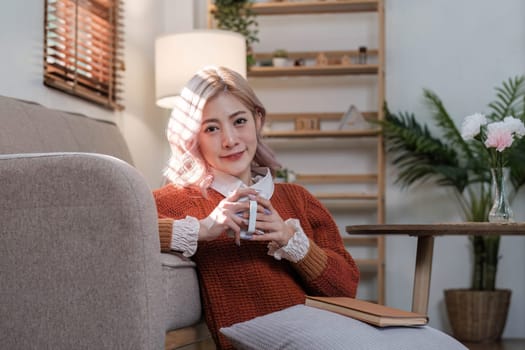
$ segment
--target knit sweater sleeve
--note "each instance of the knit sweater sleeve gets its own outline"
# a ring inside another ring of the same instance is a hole
[[[159,217],[158,222],[159,233],[160,241],[160,246],[161,252],[169,252],[171,249],[171,245],[173,225],[173,219],[164,217]]]
[[[191,196],[189,191],[169,185],[153,192],[157,208],[158,216],[158,224],[160,243],[160,248],[161,252],[168,252],[173,250],[174,246],[188,241],[189,237],[179,237],[174,239],[174,225],[185,221],[184,219],[189,216],[197,218],[201,215]],[[184,228],[183,230],[179,230],[179,235],[185,232]],[[179,251],[186,251],[186,249],[174,249]],[[181,248],[186,247],[188,244],[183,244]],[[189,240],[194,241],[195,237]]]
[[[310,247],[305,257],[296,263],[292,264],[301,276],[310,294],[332,296],[346,296],[355,297],[359,280],[359,270],[353,258],[345,248],[337,226],[333,218],[326,208],[312,195],[303,188],[302,193],[304,197],[305,211],[304,220],[308,222],[301,223],[309,233]]]

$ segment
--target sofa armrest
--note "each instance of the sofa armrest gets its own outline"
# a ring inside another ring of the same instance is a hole
[[[124,162],[108,156],[73,153],[31,154],[0,156],[0,316],[0,342],[3,347],[11,349],[29,349],[33,348],[66,349],[90,348],[97,349],[161,349],[164,345],[165,320],[156,209],[151,192],[144,179],[135,169]]]

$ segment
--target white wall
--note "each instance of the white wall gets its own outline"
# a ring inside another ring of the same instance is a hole
[[[438,94],[449,112],[459,124],[465,115],[478,111],[487,111],[487,104],[495,98],[494,87],[510,77],[525,74],[525,23],[523,19],[525,3],[519,0],[496,2],[469,0],[462,1],[446,0],[438,1],[386,0],[387,31],[386,96],[390,108],[394,111],[404,110],[414,112],[418,119],[427,123],[432,123],[427,109],[423,102],[422,89],[429,88]],[[436,238],[430,305],[431,325],[445,329],[449,327],[443,302],[443,288],[469,287],[471,271],[471,260],[469,243],[466,237],[447,238]],[[423,223],[460,221],[459,208],[448,193],[429,184],[403,192],[389,181],[387,195],[387,221],[391,223]],[[510,311],[504,337],[525,337],[525,273],[519,272],[525,264],[525,238],[503,237],[500,250],[501,257],[497,282],[498,288],[511,288],[513,293]],[[390,304],[402,307],[409,307],[410,299],[404,289],[413,283],[407,267],[412,265],[415,240],[411,238],[389,238],[387,242],[387,299]],[[525,221],[525,194],[522,190],[514,205],[516,220]],[[389,179],[395,178],[395,169],[388,167]]]
[[[162,170],[165,166],[168,155],[166,147],[165,130],[169,111],[159,108],[155,104],[154,63],[154,40],[163,30],[161,19],[165,9],[160,1],[125,0],[125,50],[126,68],[124,84],[125,110],[118,115],[121,129],[128,142],[136,167],[143,173],[152,188],[159,188],[163,181]]]
[[[44,2],[39,0],[1,2],[0,8],[0,44],[3,49],[0,67],[0,94],[13,97],[35,101],[49,107],[82,113],[92,117],[116,121],[128,143],[135,165],[143,174],[151,187],[158,187],[162,181],[161,170],[164,166],[166,157],[163,132],[166,122],[165,112],[154,105],[154,65],[153,46],[155,37],[161,29],[162,4],[155,1],[129,0],[125,1],[125,58],[126,70],[124,74],[124,102],[126,109],[121,112],[113,112],[43,85],[43,26]]]

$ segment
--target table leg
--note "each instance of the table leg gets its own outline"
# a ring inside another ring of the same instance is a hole
[[[434,238],[433,236],[419,236],[417,244],[416,264],[415,271],[413,292],[412,305],[412,311],[418,313],[427,314],[430,288],[430,282],[432,265]]]

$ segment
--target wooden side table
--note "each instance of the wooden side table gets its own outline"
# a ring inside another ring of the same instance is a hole
[[[476,235],[480,236],[501,235],[525,235],[525,223],[504,223],[506,224],[484,222],[480,223],[476,222],[463,222],[461,223],[412,224],[385,224],[363,225],[351,225],[346,227],[346,232],[350,234],[373,235],[406,235],[418,237],[417,246],[415,270],[412,304],[412,311],[420,313],[427,314],[430,286],[433,253],[434,237],[448,235]]]

